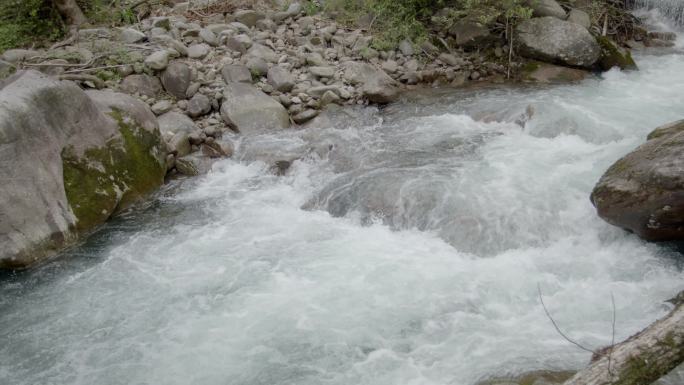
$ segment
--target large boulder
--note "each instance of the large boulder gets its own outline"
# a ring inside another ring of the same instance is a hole
[[[0,192],[0,268],[22,268],[46,258],[84,233],[101,224],[112,215],[161,185],[166,171],[165,162],[166,150],[161,139],[155,117],[146,104],[124,94],[100,91],[84,92],[72,82],[59,81],[34,71],[21,71],[0,82],[0,164],[0,179],[5,182]]]
[[[596,39],[583,27],[575,23],[565,21],[552,17],[542,17],[525,20],[518,25],[516,37],[519,53],[526,57],[543,61],[578,67],[592,67],[598,60],[601,53],[601,49]]]
[[[351,61],[343,63],[344,77],[348,82],[354,85],[360,85],[363,96],[374,103],[384,104],[392,102],[398,99],[400,92],[396,81],[389,76],[386,72],[368,63]]]
[[[192,80],[192,74],[189,66],[185,63],[181,61],[172,61],[161,75],[161,83],[166,91],[177,99],[185,99],[187,90]]]
[[[290,123],[288,113],[282,105],[261,91],[251,85],[243,83],[229,83],[225,89],[223,102],[220,111],[222,117],[226,123],[243,133],[251,133],[271,129],[280,129],[289,127]]]
[[[644,239],[651,241],[684,240],[684,172],[684,158],[682,154],[684,147],[684,120],[657,128],[649,135],[647,142],[612,165],[601,178],[592,193],[591,199],[597,210],[600,217],[612,224],[633,232]]]

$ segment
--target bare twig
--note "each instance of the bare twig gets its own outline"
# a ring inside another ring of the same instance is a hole
[[[611,369],[612,360],[612,356],[615,345],[615,332],[616,314],[616,310],[614,296],[612,292],[611,293],[611,300],[613,313],[612,316],[613,316],[612,321],[612,336],[610,348],[608,355],[608,371],[611,376],[613,376],[612,367]]]
[[[65,74],[70,74],[87,72],[94,71],[102,70],[119,68],[127,66],[129,64],[121,64],[117,65],[112,65],[97,67],[87,68],[83,68],[65,71]]]
[[[594,351],[590,349],[585,347],[579,343],[570,338],[564,333],[561,330],[553,318],[550,314],[543,300],[543,298],[540,284],[537,284],[538,288],[539,298],[545,312],[548,318],[549,318],[557,332],[566,340],[581,349],[594,354]]]

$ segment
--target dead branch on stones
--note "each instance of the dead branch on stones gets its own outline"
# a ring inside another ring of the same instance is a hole
[[[683,304],[678,304],[669,314],[623,342],[616,345],[611,349],[612,353],[597,358],[586,368],[577,373],[574,377],[564,383],[564,385],[639,385],[650,384],[666,374],[684,362],[684,308]],[[608,371],[608,365],[612,365],[612,369]]]

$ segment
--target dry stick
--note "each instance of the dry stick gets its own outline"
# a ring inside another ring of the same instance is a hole
[[[101,70],[119,68],[127,66],[129,64],[121,64],[117,65],[111,65],[98,67],[86,68],[76,69],[63,72],[66,74],[69,74],[87,72]]]
[[[543,300],[543,298],[540,284],[538,282],[538,288],[539,298],[545,312],[548,318],[549,318],[556,330],[564,339],[573,344],[581,349],[591,353],[595,353],[594,351],[583,346],[570,338],[562,332],[557,324],[550,314]]]
[[[616,310],[614,296],[612,292],[611,293],[611,300],[613,313],[612,324],[612,336],[610,348],[608,356],[608,369],[609,375],[613,376],[611,365],[612,361],[612,354],[614,349],[615,343],[615,332],[616,314]]]

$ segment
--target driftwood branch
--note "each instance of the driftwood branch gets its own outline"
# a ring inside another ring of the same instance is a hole
[[[563,385],[645,385],[650,384],[666,374],[684,362],[684,305],[678,304],[668,315],[623,342],[611,347],[610,354],[595,355],[592,363],[569,380]]]
[[[572,344],[585,351],[595,354],[594,350],[588,348],[584,346],[567,336],[560,328],[548,310],[543,300],[543,296],[542,294],[541,287],[538,283],[538,292],[540,301],[546,315],[552,323],[558,334],[562,336],[566,340]]]

